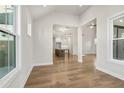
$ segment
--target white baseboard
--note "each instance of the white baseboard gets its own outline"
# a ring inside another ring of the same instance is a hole
[[[24,78],[24,81],[23,79],[21,86],[20,84],[20,88],[24,88],[25,85],[28,79],[33,68],[33,66],[31,66],[30,69],[29,69],[27,74]]]
[[[33,64],[33,68],[35,66],[41,66],[48,65],[52,65],[54,63],[49,62],[51,63],[46,63],[48,62],[44,63],[39,63]]]
[[[124,76],[122,75],[120,75],[111,71],[108,70],[101,67],[96,66],[96,69],[108,74],[117,78],[121,80],[124,80]]]

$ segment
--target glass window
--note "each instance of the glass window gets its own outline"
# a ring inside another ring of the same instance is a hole
[[[15,7],[13,6],[1,6],[0,4],[0,78],[4,77],[7,74],[11,71],[16,67],[16,35],[11,33],[15,32],[15,27],[14,29],[15,25],[14,21],[15,19]]]
[[[15,36],[11,35],[8,35],[8,47],[9,61],[9,66],[11,71],[14,67],[15,69],[16,63],[15,65],[16,61],[16,45]]]
[[[15,19],[15,7],[11,5],[7,5],[6,8],[6,15],[7,19],[6,17],[7,21],[6,19],[7,24],[6,22],[7,26],[7,30],[11,32],[15,31],[14,28],[14,23],[15,25],[14,21],[15,23],[14,17]]]
[[[15,19],[14,21],[15,17],[15,6],[11,5],[6,5],[8,6],[0,6],[0,28],[6,30],[11,31],[9,32],[14,32],[15,30],[14,29]]]
[[[116,59],[120,60],[124,60],[124,17],[114,20],[114,26],[113,24],[114,29],[113,36],[113,58]]]
[[[0,28],[2,29],[6,29],[6,6],[3,5],[2,7],[0,4]]]
[[[8,72],[8,35],[6,33],[0,32],[0,78],[1,78],[7,74]]]

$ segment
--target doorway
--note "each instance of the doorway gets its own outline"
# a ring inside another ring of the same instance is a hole
[[[68,64],[72,63],[77,62],[77,28],[75,27],[62,25],[56,24],[54,25],[53,26],[53,64]]]
[[[96,36],[97,32],[97,28],[96,30],[97,26],[97,24],[96,19],[94,19],[90,21],[84,25],[83,24],[82,38],[82,42],[83,46],[82,44],[83,49],[82,47],[83,57],[83,62],[87,62],[89,64],[88,62],[92,62],[94,65],[94,63],[96,59],[97,53],[96,55],[97,51],[96,53],[97,43],[97,34]]]

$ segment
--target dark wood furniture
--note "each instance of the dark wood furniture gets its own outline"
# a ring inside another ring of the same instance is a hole
[[[65,49],[55,49],[55,55],[59,57],[64,57],[65,55]]]
[[[55,55],[59,57],[64,57],[66,52],[68,53],[68,57],[69,55],[69,49],[55,49]]]

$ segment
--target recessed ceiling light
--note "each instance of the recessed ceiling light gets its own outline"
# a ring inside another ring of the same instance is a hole
[[[119,22],[123,22],[122,18],[121,20],[120,18]]]

